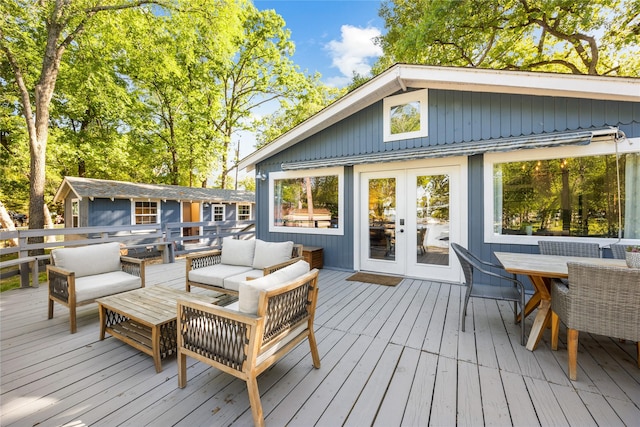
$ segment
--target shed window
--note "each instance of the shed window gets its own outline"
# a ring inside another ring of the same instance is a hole
[[[79,200],[74,198],[71,202],[71,227],[75,228],[79,227]]]
[[[154,201],[135,201],[134,220],[134,224],[157,224],[159,219],[158,210],[158,202]]]
[[[212,220],[215,221],[224,221],[225,217],[225,206],[223,205],[212,205]]]
[[[384,141],[388,142],[405,139],[421,137],[426,137],[428,134],[428,107],[427,103],[428,99],[428,90],[419,90],[389,97],[384,99],[383,104],[383,121]]]
[[[277,231],[291,233],[322,234],[343,234],[343,168],[327,168],[326,169],[271,173],[269,178],[270,190],[270,231]]]
[[[241,204],[237,206],[237,220],[239,221],[243,221],[250,220],[251,218],[251,205],[249,204]]]

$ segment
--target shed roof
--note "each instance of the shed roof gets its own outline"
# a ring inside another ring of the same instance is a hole
[[[168,200],[226,203],[255,203],[255,192],[218,189],[189,187],[159,184],[147,184],[108,180],[74,177],[65,177],[54,198],[54,202],[60,202],[71,193],[76,197],[80,199],[87,197],[91,199],[96,198],[123,199],[135,199]]]
[[[396,64],[358,88],[347,94],[311,117],[285,133],[272,142],[241,160],[239,165],[241,169],[253,170],[257,164],[319,132],[386,97],[409,88],[420,89],[437,89],[563,97],[585,99],[640,102],[640,79],[636,78],[566,74],[454,67]]]

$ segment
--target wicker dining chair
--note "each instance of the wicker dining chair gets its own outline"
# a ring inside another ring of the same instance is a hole
[[[547,241],[543,240],[538,242],[540,254],[547,255],[569,256],[584,257],[600,258],[600,248],[598,243],[579,242],[557,241]]]
[[[628,245],[620,244],[612,244],[610,245],[614,260],[615,259],[626,259],[626,246]]]
[[[552,330],[551,345],[553,350],[557,350],[559,329],[559,319],[567,326],[568,375],[571,380],[577,380],[577,356],[579,331],[622,339],[636,342],[638,367],[640,368],[640,310],[640,269],[621,267],[607,267],[584,263],[568,262],[568,287],[559,282],[553,282],[551,288]]]
[[[465,278],[465,283],[466,289],[460,323],[460,327],[463,332],[465,331],[465,321],[468,302],[471,297],[497,300],[510,301],[514,302],[514,323],[518,323],[518,313],[524,312],[525,302],[525,292],[524,285],[513,276],[509,277],[491,271],[487,268],[495,268],[504,271],[502,266],[481,260],[466,249],[456,243],[450,243],[459,260],[462,267]],[[511,282],[514,286],[503,286],[495,284],[483,283],[479,282],[479,277],[481,274],[502,279],[506,281]],[[524,319],[520,320],[521,332],[521,345],[525,346],[525,330]]]

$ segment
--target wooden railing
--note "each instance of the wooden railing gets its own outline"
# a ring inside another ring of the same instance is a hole
[[[217,249],[221,248],[223,238],[229,236],[234,236],[240,239],[249,239],[255,237],[255,221],[216,221],[214,222],[178,222],[165,224],[164,229],[166,241],[171,242],[176,255],[180,255],[193,252],[211,249]]]
[[[169,223],[164,225],[156,224],[69,228],[35,229],[0,231],[0,255],[18,254],[18,259],[0,262],[0,269],[18,266],[20,270],[22,287],[29,287],[29,271],[33,277],[33,286],[37,287],[38,283],[37,271],[39,262],[45,262],[49,255],[32,255],[43,250],[61,247],[70,247],[109,242],[120,242],[130,255],[135,256],[137,251],[158,251],[165,263],[174,262],[175,256],[197,251],[207,250],[221,247],[223,236],[238,236],[238,238],[255,238],[255,221],[219,221],[217,222],[205,222]],[[9,245],[12,240],[18,242],[17,246]]]

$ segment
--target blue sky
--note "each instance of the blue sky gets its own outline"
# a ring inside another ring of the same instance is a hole
[[[291,32],[291,38],[297,47],[293,58],[294,62],[309,73],[320,72],[324,83],[332,86],[343,87],[351,81],[353,70],[366,76],[376,58],[382,53],[379,47],[375,46],[371,39],[384,31],[383,21],[378,15],[378,10],[382,1],[362,0],[254,0],[254,4],[259,10],[273,9],[284,18],[287,27]]]

